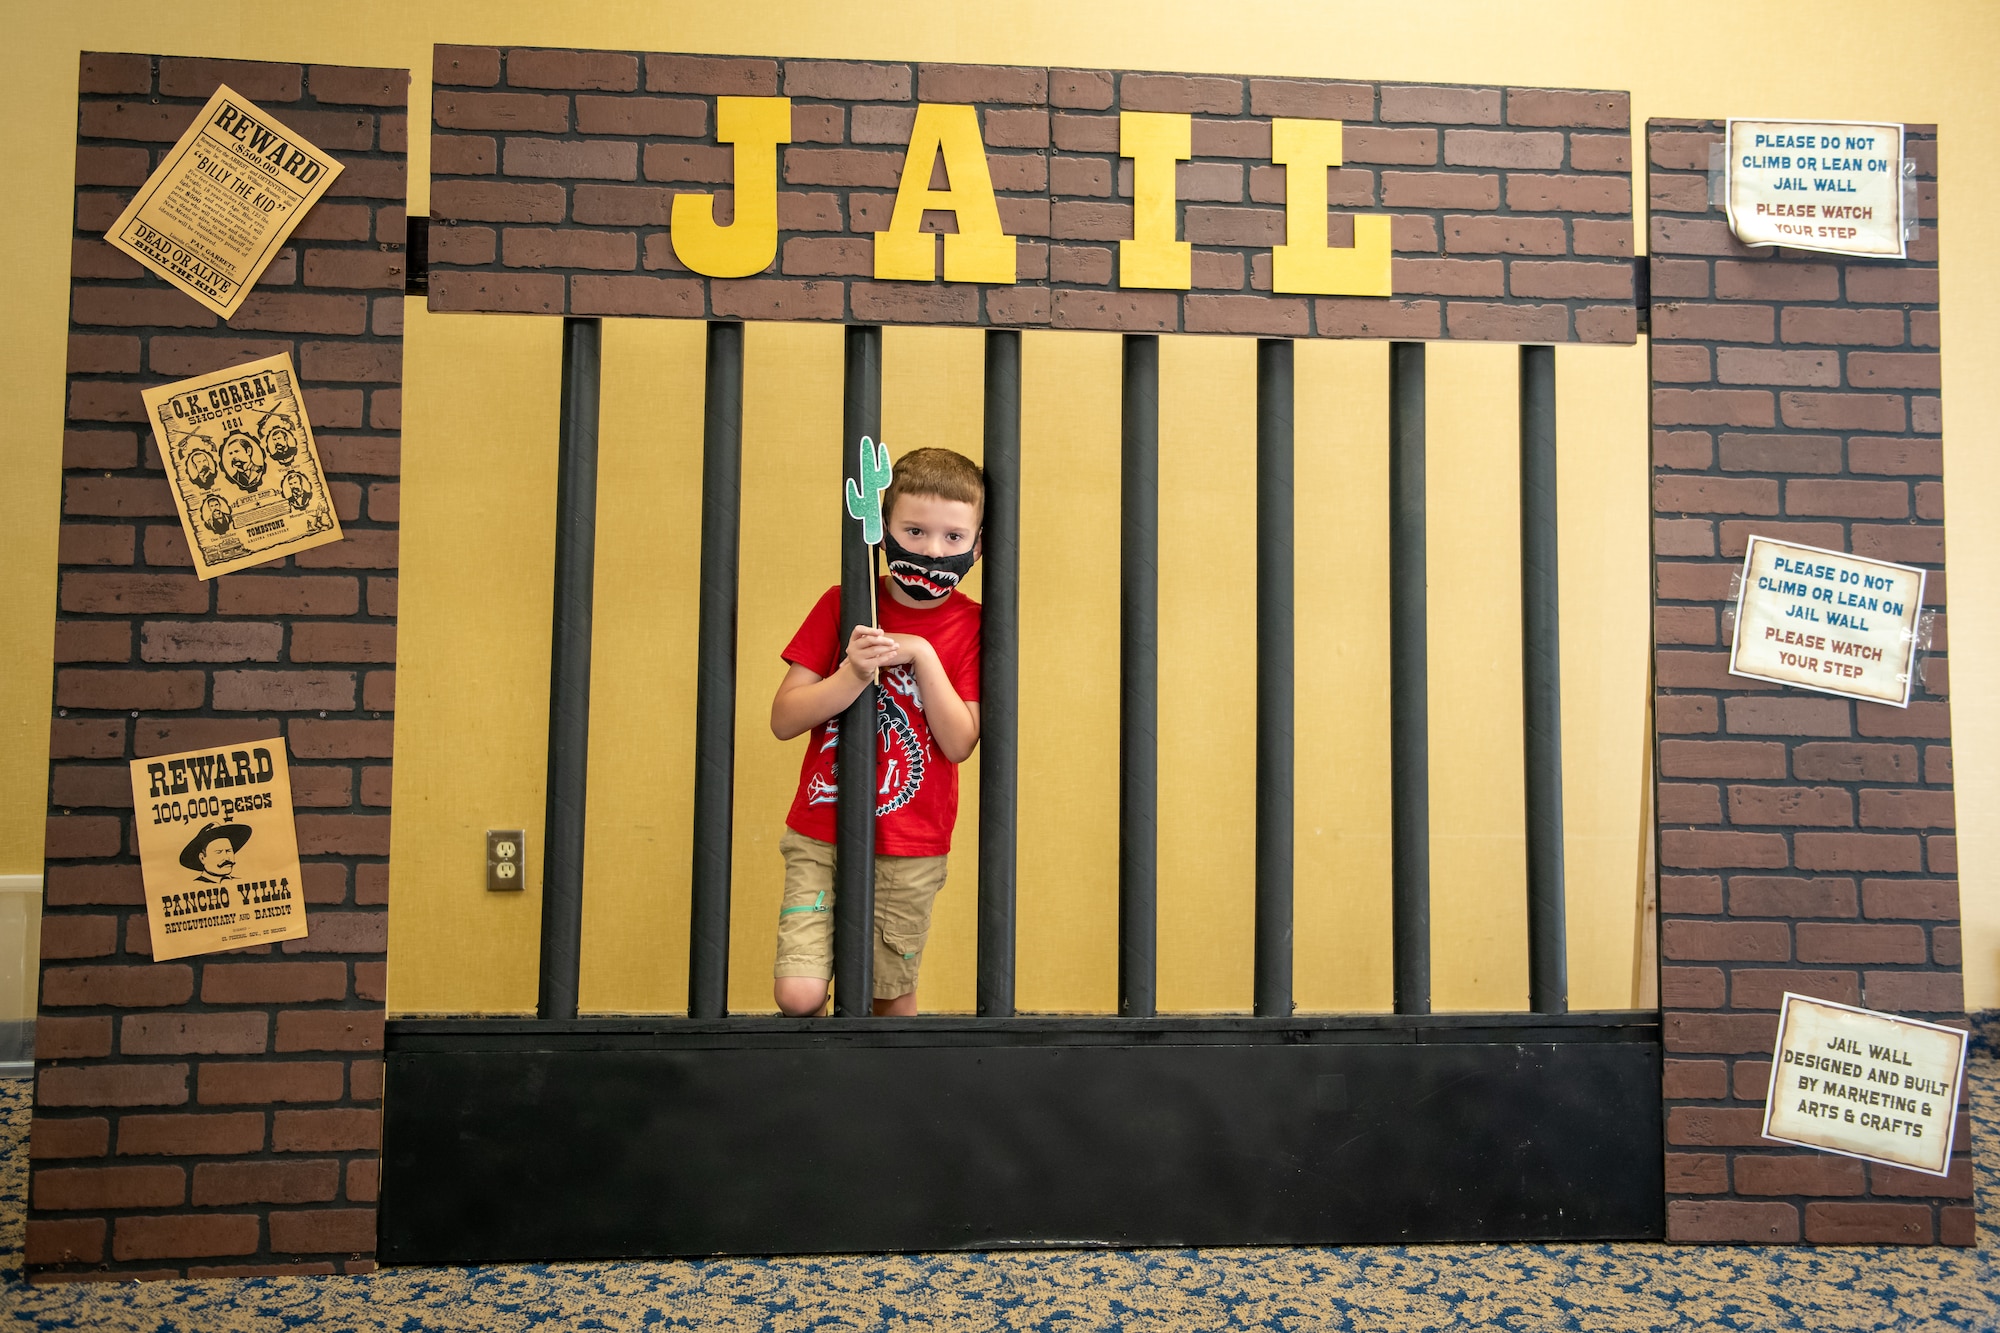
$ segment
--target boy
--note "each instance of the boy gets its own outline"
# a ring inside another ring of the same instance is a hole
[[[884,498],[883,550],[889,569],[878,590],[880,628],[857,624],[841,653],[838,585],[820,598],[782,655],[789,666],[772,704],[771,727],[781,741],[812,731],[780,850],[787,864],[773,990],[780,1011],[792,1017],[819,1014],[825,1006],[832,972],[832,914],[839,716],[872,680],[876,682],[877,772],[873,1012],[879,1015],[915,1015],[917,979],[935,895],[943,885],[958,796],[957,769],[978,743],[981,608],[956,588],[979,555],[984,479],[977,465],[951,450],[923,447],[898,461]]]

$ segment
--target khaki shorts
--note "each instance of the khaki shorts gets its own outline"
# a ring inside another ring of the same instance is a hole
[[[945,879],[947,856],[906,857],[876,856],[873,985],[875,999],[892,999],[915,991],[934,900]],[[832,913],[835,894],[835,846],[787,829],[778,846],[785,861],[785,887],[780,916],[774,977],[810,977],[829,981],[833,974]]]

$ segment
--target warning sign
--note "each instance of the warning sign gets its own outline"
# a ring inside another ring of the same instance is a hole
[[[1905,258],[1903,132],[1901,124],[1733,120],[1728,121],[1726,150],[1727,210],[1732,231],[1743,244],[1879,257]]]
[[[1907,707],[1926,570],[1753,536],[1746,553],[1729,670],[1734,674],[1902,707]]]

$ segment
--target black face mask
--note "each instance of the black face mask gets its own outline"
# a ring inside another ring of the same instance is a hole
[[[915,554],[903,547],[884,529],[883,549],[888,562],[888,573],[902,589],[913,598],[920,601],[936,600],[948,596],[975,562],[976,548],[953,556],[932,557]]]

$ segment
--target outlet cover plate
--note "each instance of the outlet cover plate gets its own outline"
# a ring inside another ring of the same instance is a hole
[[[519,891],[525,887],[525,846],[523,830],[486,830],[486,888],[490,891]]]

